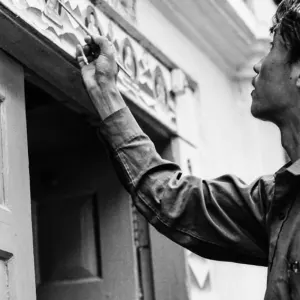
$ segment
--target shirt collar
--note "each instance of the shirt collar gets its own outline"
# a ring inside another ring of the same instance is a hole
[[[299,159],[293,163],[291,163],[291,162],[286,165],[286,170],[291,173],[291,174],[295,176],[299,176],[300,174],[300,159]]]

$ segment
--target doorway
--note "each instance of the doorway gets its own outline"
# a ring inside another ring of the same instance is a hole
[[[86,122],[82,116],[65,107],[44,91],[31,83],[26,82],[25,89],[30,179],[34,241],[35,267],[37,295],[37,300],[72,300],[135,299],[138,291],[137,266],[135,251],[131,201],[129,196],[119,182],[112,167],[104,146],[98,138],[94,129]]]

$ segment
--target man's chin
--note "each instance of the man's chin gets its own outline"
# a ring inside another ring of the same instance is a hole
[[[261,106],[257,98],[256,92],[254,89],[251,93],[252,100],[251,107],[251,113],[253,117],[260,119],[262,119],[262,111],[260,106]]]
[[[262,109],[258,103],[253,99],[253,98],[252,96],[251,112],[252,116],[258,119],[259,119],[263,120],[264,118],[264,114]]]
[[[263,121],[271,121],[270,118],[270,116],[268,112],[258,105],[254,105],[256,104],[252,102],[251,109],[251,113],[254,118],[259,119]]]
[[[255,108],[253,104],[251,106],[251,113],[253,117],[258,118],[259,118],[259,111]]]
[[[276,115],[279,115],[277,114],[282,112],[277,110],[279,109],[277,107],[276,111],[269,108],[271,107],[264,105],[265,101],[264,101],[260,98],[258,98],[256,93],[255,90],[251,93],[252,98],[251,109],[251,113],[253,117],[259,119],[263,121],[267,121],[275,123]]]

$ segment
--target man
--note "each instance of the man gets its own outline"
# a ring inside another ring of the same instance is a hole
[[[253,101],[251,110],[254,117],[273,122],[280,128],[283,145],[291,159],[290,163],[282,168],[272,176],[263,176],[248,186],[236,177],[228,175],[212,180],[204,180],[191,176],[184,176],[176,164],[162,159],[157,153],[151,141],[142,131],[129,111],[116,86],[117,66],[115,62],[111,44],[102,37],[86,38],[87,45],[84,50],[91,64],[85,66],[80,47],[77,52],[77,58],[82,70],[82,76],[88,92],[102,120],[101,132],[107,144],[120,179],[133,198],[135,204],[139,210],[156,229],[172,240],[186,248],[206,258],[264,266],[268,266],[268,280],[265,300],[300,299],[300,0],[284,0],[278,8],[271,31],[274,35],[271,49],[267,56],[253,68],[258,75],[253,79],[254,90],[252,94]],[[98,44],[101,49],[101,55],[95,58],[90,50],[93,43]]]

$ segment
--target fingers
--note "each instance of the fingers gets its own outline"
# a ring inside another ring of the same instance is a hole
[[[78,63],[81,69],[82,68],[86,65],[86,64],[83,58],[81,57],[77,59]]]
[[[81,69],[85,64],[83,56],[83,50],[81,45],[77,45],[76,50],[76,55],[77,61]]]
[[[91,51],[90,46],[88,45],[84,45],[83,47],[83,51],[86,56],[89,56]]]
[[[82,68],[86,65],[88,65],[88,58],[87,58],[81,45],[77,45],[76,50],[76,57],[79,65],[81,69]],[[90,58],[91,60],[93,59],[91,58]]]
[[[81,69],[88,64],[92,67],[92,65],[96,67],[95,71],[99,73],[99,74],[104,72],[107,76],[114,76],[118,73],[116,69],[118,69],[117,65],[115,61],[115,50],[112,44],[108,40],[107,38],[100,36],[86,36],[85,39],[86,45],[82,46],[78,45],[76,49],[76,57],[79,65]]]
[[[114,54],[114,48],[113,48],[111,43],[106,37],[98,35],[93,35],[95,36],[86,36],[85,39],[84,39],[88,46],[90,46],[90,49],[95,52],[95,49],[99,48],[100,49],[101,55],[107,56],[108,57],[112,57]],[[94,46],[96,45],[97,47]]]
[[[90,62],[94,60],[99,56],[100,52],[100,48],[94,44],[97,48],[98,49],[93,49],[96,47],[90,47],[89,45],[85,45],[81,48],[83,48],[83,52],[86,57],[89,63]]]
[[[88,35],[87,37],[86,35],[84,39],[87,44],[90,44],[92,41],[92,37]]]

